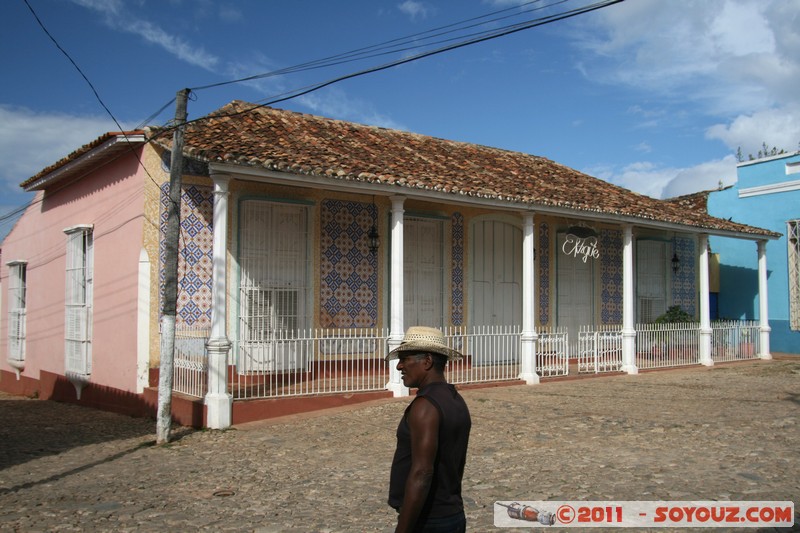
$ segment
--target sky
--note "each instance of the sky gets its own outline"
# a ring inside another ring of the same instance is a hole
[[[273,106],[285,109],[539,155],[607,181],[658,199],[734,184],[738,154],[755,156],[764,144],[791,152],[800,150],[800,10],[800,0],[627,0],[595,11],[438,54],[346,80]],[[0,239],[8,232],[15,217],[9,215],[32,199],[18,184],[105,132],[167,123],[174,114],[173,98],[179,89],[193,88],[188,107],[189,119],[200,117],[236,99],[263,104],[285,93],[464,40],[468,35],[592,5],[596,0],[26,0],[5,0],[0,8],[0,62],[4,77],[0,92]],[[269,72],[411,36],[401,50],[343,63],[215,87],[202,87]]]

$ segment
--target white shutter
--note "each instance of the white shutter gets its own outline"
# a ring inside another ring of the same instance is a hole
[[[93,279],[93,239],[91,227],[81,226],[65,230],[67,234],[65,297],[65,368],[68,372],[85,375],[91,374],[91,338]]]
[[[441,220],[409,217],[404,220],[404,322],[406,326],[423,325],[441,328],[444,324],[444,287],[443,246],[444,224]]]
[[[666,252],[667,242],[642,240],[637,243],[637,276],[638,318],[640,323],[650,323],[666,312],[667,302]]]
[[[8,263],[9,269],[9,308],[8,315],[9,359],[19,361],[25,361],[26,313],[26,263],[22,262]]]

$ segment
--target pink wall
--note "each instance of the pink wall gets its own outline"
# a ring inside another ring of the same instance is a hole
[[[141,169],[133,154],[127,154],[56,192],[38,192],[31,205],[3,242],[0,270],[3,303],[0,324],[0,370],[13,370],[8,363],[8,261],[27,260],[27,328],[25,368],[21,375],[39,380],[40,371],[64,375],[65,266],[66,236],[63,229],[80,224],[94,224],[94,276],[92,374],[89,382],[128,391],[136,391],[137,276],[139,255],[143,240],[144,180],[150,179]]]

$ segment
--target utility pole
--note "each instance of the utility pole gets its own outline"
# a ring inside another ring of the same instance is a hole
[[[178,248],[180,230],[181,184],[183,161],[184,131],[187,118],[187,102],[190,89],[181,89],[176,96],[176,104],[175,125],[171,154],[168,216],[166,228],[164,270],[165,281],[162,305],[160,355],[156,441],[158,445],[169,442],[171,426],[171,405],[173,385],[175,336],[177,300]]]

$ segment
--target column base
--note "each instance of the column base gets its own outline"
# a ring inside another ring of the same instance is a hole
[[[630,375],[636,375],[640,372],[638,372],[638,367],[635,365],[624,365],[621,367],[621,371],[626,373]]]
[[[519,379],[524,381],[528,385],[534,385],[540,383],[540,376],[535,373],[522,373],[519,375]]]
[[[409,388],[404,386],[402,383],[393,383],[391,382],[386,384],[386,389],[392,392],[394,397],[405,397],[410,395]]]
[[[207,416],[206,427],[210,429],[224,429],[229,428],[232,424],[232,409],[233,399],[231,395],[224,393],[208,393],[205,398],[205,404],[207,407]]]

